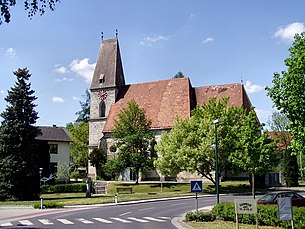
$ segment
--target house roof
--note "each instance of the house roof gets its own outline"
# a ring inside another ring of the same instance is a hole
[[[152,122],[152,129],[166,129],[174,127],[175,117],[185,118],[189,118],[191,110],[191,88],[189,78],[176,78],[174,79],[164,80],[145,83],[138,84],[126,85],[118,96],[118,100],[112,105],[103,131],[106,132],[110,132],[114,127],[115,121],[119,112],[128,107],[128,101],[134,100],[140,107],[145,109],[146,115]]]
[[[41,131],[41,135],[37,136],[36,139],[39,140],[51,141],[66,142],[72,142],[71,138],[69,136],[67,129],[63,127],[58,127],[54,125],[54,126],[51,127],[47,126],[39,126],[39,128]]]

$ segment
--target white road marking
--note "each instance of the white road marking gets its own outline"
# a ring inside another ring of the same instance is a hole
[[[125,212],[127,213],[123,213],[118,216],[122,216],[132,213],[130,212]]]
[[[51,220],[45,219],[38,219],[38,221],[45,225],[52,225],[55,224],[50,221]]]
[[[94,223],[94,222],[87,220],[83,218],[79,218],[75,219],[85,224],[90,224]]]
[[[140,209],[137,211],[142,211],[154,209],[156,207],[152,207],[148,208]]]
[[[20,224],[27,226],[30,226],[34,224],[28,220],[20,220],[20,222],[19,220]]]
[[[141,219],[140,219],[133,217],[128,217],[128,219],[133,220],[138,222],[145,223],[149,222],[149,221]]]
[[[151,217],[142,217],[145,219],[158,222],[167,222],[164,220]]]
[[[70,225],[74,224],[74,223],[66,219],[57,219],[58,221],[64,224],[69,224]]]
[[[171,219],[171,217],[160,217],[158,218],[165,219]]]
[[[107,220],[106,220],[102,218],[92,218],[95,220],[100,222],[110,224],[114,222]]]
[[[9,222],[5,223],[4,223],[0,225],[1,227],[12,226],[13,226],[13,224]]]
[[[115,217],[111,217],[111,219],[124,223],[131,223],[131,221],[126,220],[119,218]]]

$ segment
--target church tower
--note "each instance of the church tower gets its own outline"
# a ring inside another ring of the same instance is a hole
[[[102,41],[99,52],[90,89],[91,94],[90,95],[90,112],[89,135],[89,154],[91,153],[92,149],[101,147],[101,141],[100,141],[103,136],[102,132],[105,124],[112,104],[116,102],[117,96],[121,88],[125,86],[125,82],[121,58],[118,39],[114,38]],[[96,169],[89,164],[88,176],[95,178],[96,176]]]

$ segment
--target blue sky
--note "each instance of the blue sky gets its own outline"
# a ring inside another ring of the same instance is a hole
[[[16,7],[12,8],[12,23],[0,25],[0,113],[7,107],[4,99],[9,89],[14,85],[15,78],[12,72],[20,67],[27,67],[32,75],[31,80],[32,88],[38,98],[36,102],[39,115],[37,125],[55,125],[63,126],[76,119],[75,113],[81,109],[79,102],[90,84],[101,40],[101,32],[104,32],[104,39],[113,38],[118,28],[120,46],[126,82],[128,84],[146,82],[171,78],[180,70],[191,80],[193,86],[200,86],[233,83],[240,83],[242,78],[251,101],[256,110],[261,121],[266,123],[272,112],[272,102],[266,95],[264,87],[272,85],[273,73],[285,70],[284,59],[288,57],[288,49],[292,43],[294,34],[305,30],[305,1],[263,0],[250,1],[242,0],[195,0],[189,1],[175,0],[156,0],[152,1],[140,0],[115,0],[111,1],[97,0],[81,0],[75,1],[61,0],[54,12],[49,11],[43,16],[34,16],[32,20],[28,19],[20,0]]]

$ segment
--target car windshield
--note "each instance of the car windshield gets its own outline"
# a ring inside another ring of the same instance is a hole
[[[271,201],[275,198],[276,194],[268,194],[264,195],[264,196],[260,198],[260,200],[265,201]]]

